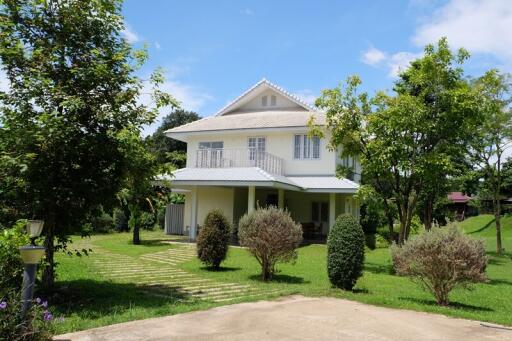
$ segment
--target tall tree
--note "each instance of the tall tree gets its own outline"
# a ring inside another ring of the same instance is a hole
[[[357,77],[349,78],[346,85],[324,91],[316,103],[318,107],[325,109],[327,118],[327,129],[331,131],[330,147],[336,150],[340,144],[343,148],[341,156],[359,156],[365,173],[374,179],[375,188],[384,198],[390,194],[396,206],[400,223],[399,240],[400,245],[408,238],[412,218],[419,198],[427,182],[433,181],[437,175],[450,173],[453,167],[452,158],[455,153],[459,153],[458,145],[467,138],[476,121],[476,113],[472,92],[460,66],[469,55],[463,49],[454,55],[449,48],[445,39],[441,39],[436,46],[430,45],[426,46],[424,56],[411,63],[410,67],[400,74],[399,78],[396,82],[393,96],[380,92],[372,98],[366,93],[359,93],[358,88],[362,81]]]
[[[124,26],[121,11],[122,0],[93,0],[87,1],[67,0],[3,0],[0,6],[0,58],[10,83],[10,90],[0,94],[0,146],[2,155],[9,155],[11,160],[23,160],[24,164],[16,175],[25,185],[17,193],[17,206],[24,215],[45,220],[46,265],[43,271],[43,284],[50,289],[54,285],[55,271],[54,252],[66,242],[68,234],[80,227],[86,214],[100,205],[106,207],[116,202],[116,194],[122,185],[126,154],[122,149],[122,135],[126,130],[138,131],[142,125],[152,122],[157,112],[157,107],[176,103],[170,96],[158,90],[158,85],[164,80],[160,71],[154,73],[150,79],[154,103],[149,106],[137,102],[144,82],[133,74],[147,59],[146,51],[134,51],[121,35]]]
[[[169,138],[165,135],[165,131],[200,119],[197,113],[180,109],[173,110],[173,111],[163,119],[162,123],[152,135],[147,138],[151,151],[155,154],[157,162],[162,163],[170,163],[178,168],[182,168],[185,166],[186,158],[186,143],[184,142]]]
[[[509,105],[512,103],[511,80],[509,75],[501,74],[496,70],[490,70],[483,76],[475,80],[473,85],[479,99],[478,104],[478,108],[483,117],[473,132],[476,136],[471,147],[472,155],[474,159],[480,166],[484,174],[485,180],[484,185],[492,198],[493,209],[495,218],[496,232],[496,246],[498,254],[502,254],[501,221],[501,212],[500,197],[503,184],[503,171],[504,153],[510,146],[512,142],[512,110]]]

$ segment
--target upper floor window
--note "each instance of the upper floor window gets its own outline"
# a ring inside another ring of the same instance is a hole
[[[223,147],[223,141],[218,141],[214,142],[199,142],[199,149],[222,149]]]
[[[223,141],[217,141],[213,142],[199,142],[199,150],[197,151],[196,166],[201,167],[220,167],[222,163],[223,157]]]
[[[294,135],[294,159],[320,159],[320,138],[316,136],[310,138],[308,135],[304,135]]]
[[[262,154],[266,151],[266,138],[264,137],[249,137],[248,139],[249,159],[251,160],[255,160],[259,158],[261,158]]]

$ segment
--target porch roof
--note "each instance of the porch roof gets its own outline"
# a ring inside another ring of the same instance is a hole
[[[172,188],[178,188],[181,186],[240,186],[273,187],[296,191],[335,193],[355,193],[360,185],[347,179],[340,179],[333,176],[284,176],[269,173],[257,167],[241,167],[239,168],[185,168],[174,171],[172,176],[161,176],[162,180],[170,180]]]

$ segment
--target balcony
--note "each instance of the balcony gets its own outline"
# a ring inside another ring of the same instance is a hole
[[[283,159],[267,152],[261,151],[254,148],[228,149],[200,149],[196,150],[195,168],[223,168],[258,167],[270,173],[274,174],[283,175],[284,171],[283,166]]]

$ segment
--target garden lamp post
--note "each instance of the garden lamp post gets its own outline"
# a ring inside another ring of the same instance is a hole
[[[44,247],[35,245],[35,239],[41,234],[44,223],[42,220],[28,220],[27,225],[27,231],[31,240],[31,245],[23,246],[19,248],[22,260],[24,264],[24,269],[22,289],[22,315],[25,315],[29,308],[33,297],[37,265],[43,257],[45,249]]]

